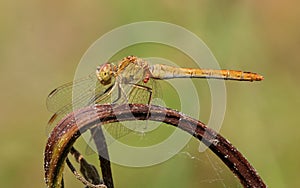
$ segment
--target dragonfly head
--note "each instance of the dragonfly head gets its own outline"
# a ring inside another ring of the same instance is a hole
[[[106,63],[102,65],[97,67],[96,73],[97,77],[99,80],[101,84],[106,85],[110,84],[113,76],[113,65],[110,63]]]

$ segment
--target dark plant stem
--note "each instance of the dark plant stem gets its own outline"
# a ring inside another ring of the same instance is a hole
[[[100,166],[104,183],[107,187],[108,188],[114,188],[113,180],[112,176],[111,165],[110,163],[108,150],[106,141],[102,130],[101,127],[95,127],[91,129],[91,134],[93,135],[93,139],[95,143],[97,150],[98,155],[100,163]]]

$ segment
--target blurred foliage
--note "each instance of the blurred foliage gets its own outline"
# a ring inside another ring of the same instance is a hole
[[[1,0],[0,5],[1,9],[0,16],[1,30],[0,41],[0,81],[1,89],[0,128],[1,147],[0,159],[0,182],[3,187],[44,187],[43,176],[43,152],[46,139],[45,126],[51,114],[45,108],[45,98],[51,90],[64,83],[72,80],[75,69],[82,55],[92,43],[102,35],[116,27],[133,22],[151,20],[170,22],[184,27],[193,32],[203,39],[219,61],[221,68],[255,71],[264,75],[266,79],[260,83],[227,82],[227,110],[221,133],[233,143],[247,157],[270,187],[295,187],[300,184],[299,179],[294,177],[298,174],[300,152],[293,147],[300,141],[299,133],[300,131],[298,114],[300,103],[299,97],[300,89],[298,82],[300,78],[299,70],[300,28],[300,2],[295,0],[281,1],[261,0],[252,1],[246,0],[221,1],[213,0],[173,1],[169,0],[155,1],[92,1],[86,2],[77,0],[69,1],[11,1]],[[144,187],[197,187],[201,185],[206,187],[239,186],[238,182],[215,156],[209,152],[199,153],[194,151],[198,144],[190,143],[191,149],[184,149],[190,155],[199,159],[204,165],[203,169],[194,167],[198,163],[181,156],[180,153],[166,163],[143,169],[129,168],[114,166],[115,180],[117,187],[137,187],[148,184]],[[181,65],[186,66],[178,53],[157,50],[160,56],[171,59]],[[74,177],[70,177],[70,172],[66,170],[67,187],[78,184]],[[138,54],[147,54],[156,55],[149,48],[139,50]],[[205,107],[201,107],[204,122],[209,114]],[[209,102],[202,98],[204,106],[209,106]],[[201,86],[205,81],[194,81]],[[208,90],[205,85],[203,90]]]

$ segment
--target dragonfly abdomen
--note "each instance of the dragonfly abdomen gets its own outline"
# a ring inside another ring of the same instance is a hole
[[[161,79],[182,78],[200,78],[221,79],[229,80],[248,81],[258,81],[263,80],[263,76],[260,75],[256,73],[240,71],[232,70],[224,70],[204,69],[184,68],[170,67],[172,66],[162,65],[157,64],[149,67],[149,69],[151,73],[151,77],[155,79]]]
[[[220,70],[202,69],[194,69],[196,70],[191,70],[192,77],[193,77],[197,78],[198,76],[201,77],[216,79],[234,80],[241,81],[259,81],[263,80],[263,76],[260,75],[256,73],[240,71],[232,70]]]

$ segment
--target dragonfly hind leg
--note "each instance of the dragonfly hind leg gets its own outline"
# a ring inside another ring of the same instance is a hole
[[[138,84],[133,84],[132,83],[133,87],[144,90],[148,92],[149,92],[149,97],[147,103],[149,109],[147,113],[146,119],[148,119],[150,114],[151,103],[152,99],[152,95],[153,91],[152,93],[152,88],[142,85]]]

